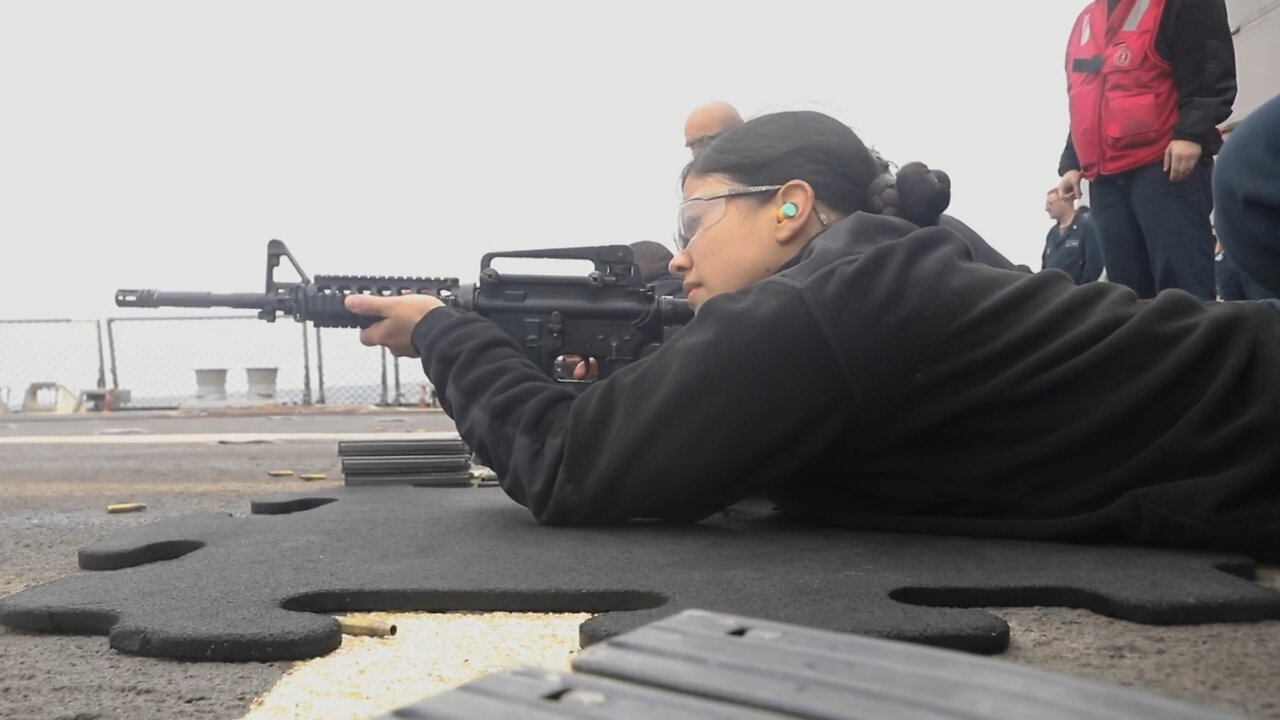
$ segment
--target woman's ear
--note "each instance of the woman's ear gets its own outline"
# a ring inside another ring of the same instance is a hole
[[[822,225],[816,215],[815,194],[810,184],[800,180],[794,180],[785,184],[770,202],[775,224],[775,240],[781,245],[787,245],[799,241],[807,241],[821,229]]]

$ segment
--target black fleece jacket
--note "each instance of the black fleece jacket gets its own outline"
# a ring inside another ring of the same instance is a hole
[[[1222,141],[1216,128],[1230,117],[1237,93],[1237,77],[1233,41],[1224,0],[1167,0],[1156,38],[1156,53],[1171,64],[1178,89],[1179,120],[1171,139],[1195,141],[1202,146],[1201,162],[1207,162],[1221,149]],[[1060,160],[1059,175],[1080,168],[1080,164],[1069,132]],[[1114,10],[1120,0],[1109,0],[1109,10]]]
[[[784,270],[748,288],[707,300],[693,321],[655,353],[576,394],[543,376],[505,333],[484,318],[443,308],[430,312],[413,331],[425,369],[464,440],[499,474],[504,491],[548,524],[606,524],[640,517],[693,522],[753,493],[770,497],[785,511],[818,522],[865,528],[1049,539],[1110,540],[1255,549],[1280,543],[1280,381],[1280,314],[1259,304],[1205,304],[1178,290],[1142,302],[1124,286],[1097,283],[1077,287],[1065,273],[1027,273],[979,264],[962,238],[946,228],[920,229],[900,219],[858,213],[832,225]]]

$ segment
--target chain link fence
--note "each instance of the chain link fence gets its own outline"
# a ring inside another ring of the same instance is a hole
[[[250,315],[219,315],[211,316],[107,318],[106,325],[112,387],[127,389],[131,396],[127,406],[135,408],[163,408],[180,407],[197,399],[201,385],[197,370],[225,370],[226,401],[230,403],[249,401],[249,369],[276,368],[276,402],[287,404],[310,404],[309,382],[310,362],[305,330],[294,323],[265,323]]]
[[[340,328],[315,328],[314,332],[318,358],[317,377],[318,384],[317,402],[327,404],[388,404],[390,395],[389,387],[383,383],[380,370],[384,350],[379,347],[367,347],[360,343],[357,330]]]
[[[396,358],[387,353],[388,362],[392,363],[392,396],[389,404],[416,406],[435,406],[436,402],[435,390],[428,379],[422,366],[421,360],[412,358]]]
[[[433,406],[435,401],[434,391],[426,377],[419,360],[407,358],[396,358],[382,347],[366,347],[360,343],[355,329],[327,329],[315,328],[315,343],[317,359],[318,403],[337,404],[351,403],[402,406]]]
[[[168,409],[199,405],[215,385],[226,394],[217,401],[232,404],[260,399],[263,377],[272,378],[275,403],[309,405],[435,406],[435,394],[417,359],[397,359],[383,348],[362,346],[356,330],[315,328],[291,322],[264,323],[254,315],[199,315],[176,317],[117,317],[100,320],[0,320],[0,413],[21,411],[29,387],[45,408],[55,404],[63,411],[74,410],[82,391],[126,390],[114,399],[116,409]]]
[[[91,320],[53,319],[49,320],[0,320],[0,413],[21,410],[25,402],[62,408],[77,405],[81,391],[106,387],[105,364],[101,341],[101,321]]]

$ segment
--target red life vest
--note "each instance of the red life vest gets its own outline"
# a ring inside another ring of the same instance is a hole
[[[1156,39],[1166,0],[1122,0],[1108,18],[1107,0],[1094,0],[1079,16],[1068,43],[1066,59],[1072,141],[1084,176],[1092,181],[1099,175],[1113,175],[1161,161],[1179,118],[1178,93],[1171,65],[1156,52]]]

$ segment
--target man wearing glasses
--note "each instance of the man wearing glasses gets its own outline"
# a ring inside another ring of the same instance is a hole
[[[694,158],[701,154],[718,136],[744,123],[740,114],[731,104],[721,101],[714,101],[694,109],[687,118],[684,129],[685,145],[691,152]]]

